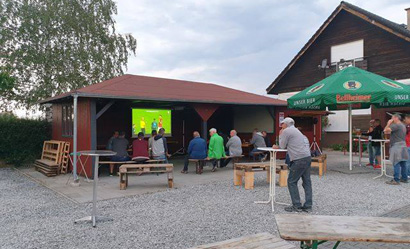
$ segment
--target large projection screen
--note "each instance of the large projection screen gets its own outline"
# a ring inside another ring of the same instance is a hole
[[[165,129],[165,136],[171,136],[171,110],[161,109],[150,109],[132,108],[132,136],[137,137],[138,132],[143,132],[145,136],[149,136],[154,129],[158,131],[161,127]]]

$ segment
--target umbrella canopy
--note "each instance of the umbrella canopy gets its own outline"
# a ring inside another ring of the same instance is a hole
[[[348,67],[320,81],[288,99],[288,107],[292,109],[307,110],[326,110],[327,107],[330,110],[344,110],[348,109],[349,113],[349,167],[352,171],[352,146],[352,109],[363,109],[368,108],[372,105],[379,108],[407,106],[410,106],[410,86],[386,78],[355,67]]]
[[[362,109],[369,108],[372,104],[376,107],[387,107],[410,106],[410,86],[403,84],[381,76],[355,67],[348,67],[338,72],[337,72],[295,95],[288,99],[288,107],[292,109],[311,110],[326,110],[326,106],[330,110],[346,110],[350,105],[352,109]]]

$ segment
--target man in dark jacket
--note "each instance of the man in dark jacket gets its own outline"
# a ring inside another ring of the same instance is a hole
[[[199,133],[200,132],[196,131],[192,134],[194,138],[190,141],[188,148],[188,153],[185,158],[183,170],[180,172],[185,174],[188,173],[188,169],[189,159],[205,159],[207,156],[207,145],[205,140],[201,138]]]

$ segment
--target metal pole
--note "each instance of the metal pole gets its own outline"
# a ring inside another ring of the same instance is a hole
[[[97,217],[96,211],[97,193],[97,187],[98,175],[98,171],[99,157],[98,154],[95,158],[94,171],[93,188],[93,200],[92,217],[92,223],[94,228],[96,225],[96,215]]]
[[[353,153],[352,146],[353,148],[352,133],[352,107],[350,103],[349,105],[348,113],[349,119],[349,169],[352,170],[352,161]]]
[[[78,182],[77,167],[77,118],[78,120],[77,112],[77,108],[78,96],[79,95],[75,94],[73,96],[73,106],[74,112],[73,125],[73,174],[74,182]]]

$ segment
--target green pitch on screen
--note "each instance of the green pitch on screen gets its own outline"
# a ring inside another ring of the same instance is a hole
[[[132,135],[136,137],[139,132],[143,132],[146,135],[150,135],[153,129],[158,131],[161,127],[165,129],[165,135],[171,135],[171,110],[151,109],[136,109],[132,108]]]

